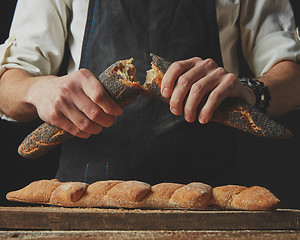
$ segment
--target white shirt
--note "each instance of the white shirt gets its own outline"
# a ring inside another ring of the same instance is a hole
[[[65,40],[69,44],[71,55],[68,71],[69,73],[78,70],[81,56],[81,52],[88,10],[89,0],[18,0],[8,40],[0,46],[0,76],[8,68],[21,68],[35,75],[56,75],[60,67],[64,52]],[[238,45],[240,41],[245,59],[253,72],[258,77],[265,73],[274,65],[283,60],[300,61],[300,39],[296,32],[292,9],[289,0],[216,0],[216,7],[217,19],[219,30],[220,44],[224,67],[229,72],[238,74],[239,68],[237,53]],[[0,117],[5,117],[0,111]]]

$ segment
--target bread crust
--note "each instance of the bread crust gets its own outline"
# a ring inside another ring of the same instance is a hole
[[[235,209],[239,209],[248,210],[246,209],[259,210],[263,209],[266,210],[273,210],[277,209],[280,205],[280,201],[267,189],[259,186],[255,186],[248,188],[233,197],[232,203],[232,207]]]
[[[222,208],[227,209],[231,209],[232,207],[232,205],[233,197],[248,188],[244,186],[230,185],[225,185],[227,186],[222,186],[214,188],[212,191],[212,195],[210,200],[210,204],[219,206]]]
[[[56,180],[40,180],[31,183],[27,186],[19,190],[10,192],[6,195],[6,198],[11,201],[15,201],[31,203],[49,204],[52,193],[55,189],[62,185],[64,183],[59,182]]]
[[[52,192],[51,197],[49,202],[52,204],[58,205],[62,205],[70,207],[72,206],[76,206],[76,202],[81,198],[86,191],[88,187],[88,184],[79,182],[68,182],[59,186]]]
[[[25,158],[30,159],[35,159],[43,155],[58,145],[72,138],[74,136],[64,130],[52,125],[47,123],[43,123],[36,129],[25,138],[18,148],[18,153]]]

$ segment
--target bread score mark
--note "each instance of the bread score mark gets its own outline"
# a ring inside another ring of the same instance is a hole
[[[240,114],[243,119],[246,123],[246,124],[250,125],[250,129],[259,134],[263,134],[264,130],[261,127],[257,126],[253,119],[251,115],[247,110],[240,106],[239,106],[237,110],[234,110],[234,112],[236,112]]]
[[[29,154],[34,152],[40,148],[40,146],[46,146],[46,147],[50,146],[54,146],[58,144],[58,142],[52,140],[54,139],[58,137],[58,136],[62,136],[66,134],[66,131],[62,129],[58,129],[53,132],[53,134],[49,137],[49,141],[42,141],[36,140],[35,135],[31,136],[31,141],[37,146],[29,147],[24,150],[23,149],[24,153]]]

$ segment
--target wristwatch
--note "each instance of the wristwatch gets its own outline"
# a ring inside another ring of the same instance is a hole
[[[250,78],[241,78],[240,81],[242,84],[252,89],[256,97],[256,102],[255,106],[262,110],[264,112],[266,112],[266,110],[269,106],[269,102],[271,99],[270,91],[269,91],[268,87],[264,85],[264,83],[256,79]]]

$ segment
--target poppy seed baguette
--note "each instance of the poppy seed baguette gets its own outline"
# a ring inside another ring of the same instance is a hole
[[[122,106],[126,105],[133,101],[143,90],[139,82],[136,80],[135,75],[136,69],[132,63],[133,59],[132,58],[127,60],[118,61],[107,68],[98,78],[108,93],[116,102]],[[18,153],[25,158],[31,159],[35,159],[43,155],[49,151],[56,146],[74,137],[68,132],[50,124],[44,123],[27,136],[20,145],[18,149]]]
[[[288,138],[292,136],[291,132],[283,126],[277,123],[271,119],[265,114],[253,105],[247,103],[240,99],[234,98],[228,98],[223,101],[215,111],[211,120],[213,122],[229,126],[248,133],[261,137],[265,137],[273,139],[279,139]],[[171,65],[171,63],[164,59],[156,55],[151,54],[152,60],[152,69],[148,71],[145,84],[142,86],[146,89],[145,94],[153,96],[165,102],[169,102],[169,99],[165,98],[161,95],[161,82],[164,75],[168,69]]]
[[[18,153],[23,157],[29,159],[35,159],[40,157],[58,145],[74,137],[69,132],[47,123],[43,123],[36,129],[28,135],[18,147]]]

